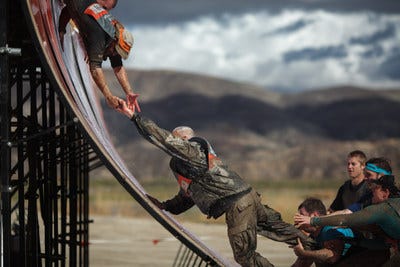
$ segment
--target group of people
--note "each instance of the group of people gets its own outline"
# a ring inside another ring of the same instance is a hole
[[[318,264],[337,264],[356,252],[356,248],[360,247],[358,254],[373,249],[382,258],[380,264],[389,260],[388,249],[394,254],[400,235],[400,202],[393,196],[398,196],[398,191],[391,173],[390,165],[381,164],[380,159],[372,159],[367,162],[361,151],[349,155],[348,170],[351,180],[345,183],[339,190],[336,198],[329,209],[329,215],[321,200],[312,198],[306,199],[299,207],[295,220],[296,226],[283,221],[279,212],[261,203],[260,196],[249,184],[223,162],[206,139],[197,136],[192,128],[185,126],[180,126],[171,131],[161,128],[153,121],[141,114],[137,99],[138,95],[134,93],[122,63],[129,56],[133,43],[133,37],[125,27],[108,12],[117,5],[117,0],[64,0],[65,6],[60,15],[59,26],[60,41],[62,46],[68,22],[72,19],[78,28],[86,49],[88,61],[93,79],[103,94],[109,106],[128,117],[134,124],[141,135],[147,140],[171,156],[170,167],[176,178],[180,190],[173,198],[162,202],[148,194],[148,198],[159,208],[178,215],[196,205],[208,218],[218,218],[225,215],[228,236],[235,260],[242,266],[274,266],[268,260],[257,252],[257,234],[271,239],[289,244],[293,249],[298,258],[293,266],[309,266],[314,262]],[[108,86],[102,68],[102,61],[108,58],[119,82],[126,95],[126,101],[113,95]],[[380,225],[382,232],[367,235],[367,230],[353,227],[370,224]],[[352,228],[332,227],[336,225],[352,227]],[[368,244],[367,248],[362,247],[363,243]]]
[[[367,159],[365,153],[359,150],[349,152],[347,160],[347,168],[349,179],[340,187],[334,200],[327,211],[321,200],[314,198],[308,198],[299,206],[298,211],[294,218],[295,223],[299,228],[308,233],[317,241],[320,248],[316,250],[307,251],[302,248],[301,241],[293,249],[298,258],[292,266],[310,266],[313,262],[318,266],[382,266],[387,267],[400,266],[399,242],[400,238],[400,191],[395,182],[389,160],[382,157]]]

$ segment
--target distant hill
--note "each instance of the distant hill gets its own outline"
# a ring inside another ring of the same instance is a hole
[[[400,118],[400,90],[369,90],[352,87],[330,88],[294,94],[281,94],[269,91],[259,87],[206,76],[168,71],[132,71],[128,73],[136,92],[140,94],[140,102],[143,115],[150,117],[164,128],[171,129],[179,125],[188,125],[193,127],[199,135],[206,137],[213,145],[221,157],[243,176],[250,180],[291,178],[296,179],[308,178],[321,179],[346,179],[346,169],[345,162],[347,153],[356,149],[364,150],[369,157],[384,156],[391,159],[395,172],[399,170]],[[169,174],[168,165],[168,157],[162,152],[142,139],[131,122],[108,107],[104,107],[104,115],[111,135],[117,148],[138,180],[155,178]],[[116,94],[121,95],[118,84],[114,79],[112,72],[107,72],[107,80],[113,80],[110,84]]]

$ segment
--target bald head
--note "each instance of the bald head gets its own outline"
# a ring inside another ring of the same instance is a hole
[[[118,0],[97,0],[97,3],[101,5],[104,8],[109,11],[110,10],[114,8],[117,4]]]
[[[172,134],[173,136],[181,138],[185,140],[189,140],[190,138],[194,137],[194,133],[193,129],[187,126],[177,126],[172,132]]]

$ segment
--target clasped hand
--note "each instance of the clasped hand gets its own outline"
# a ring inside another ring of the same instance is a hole
[[[138,94],[132,94],[134,93],[130,94],[129,93],[128,103],[125,101],[121,99],[119,99],[118,104],[115,108],[116,110],[122,114],[123,114],[130,118],[135,114],[137,108],[139,113],[140,112],[140,108],[137,101]],[[129,100],[130,102],[132,104],[129,104]]]

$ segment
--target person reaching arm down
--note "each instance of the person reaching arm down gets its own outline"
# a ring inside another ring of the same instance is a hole
[[[113,95],[107,83],[102,67],[102,62],[109,58],[115,75],[126,96],[127,102],[131,108],[134,104],[139,112],[140,108],[134,95],[133,90],[129,82],[127,73],[122,63],[122,59],[126,60],[130,53],[134,40],[132,34],[118,21],[108,12],[111,9],[117,4],[117,0],[99,0],[95,1],[89,0],[68,0],[60,15],[58,28],[62,49],[67,25],[71,18],[77,27],[86,49],[87,59],[92,77],[97,86],[104,96],[108,105],[114,109],[118,107],[119,103],[119,98]]]

